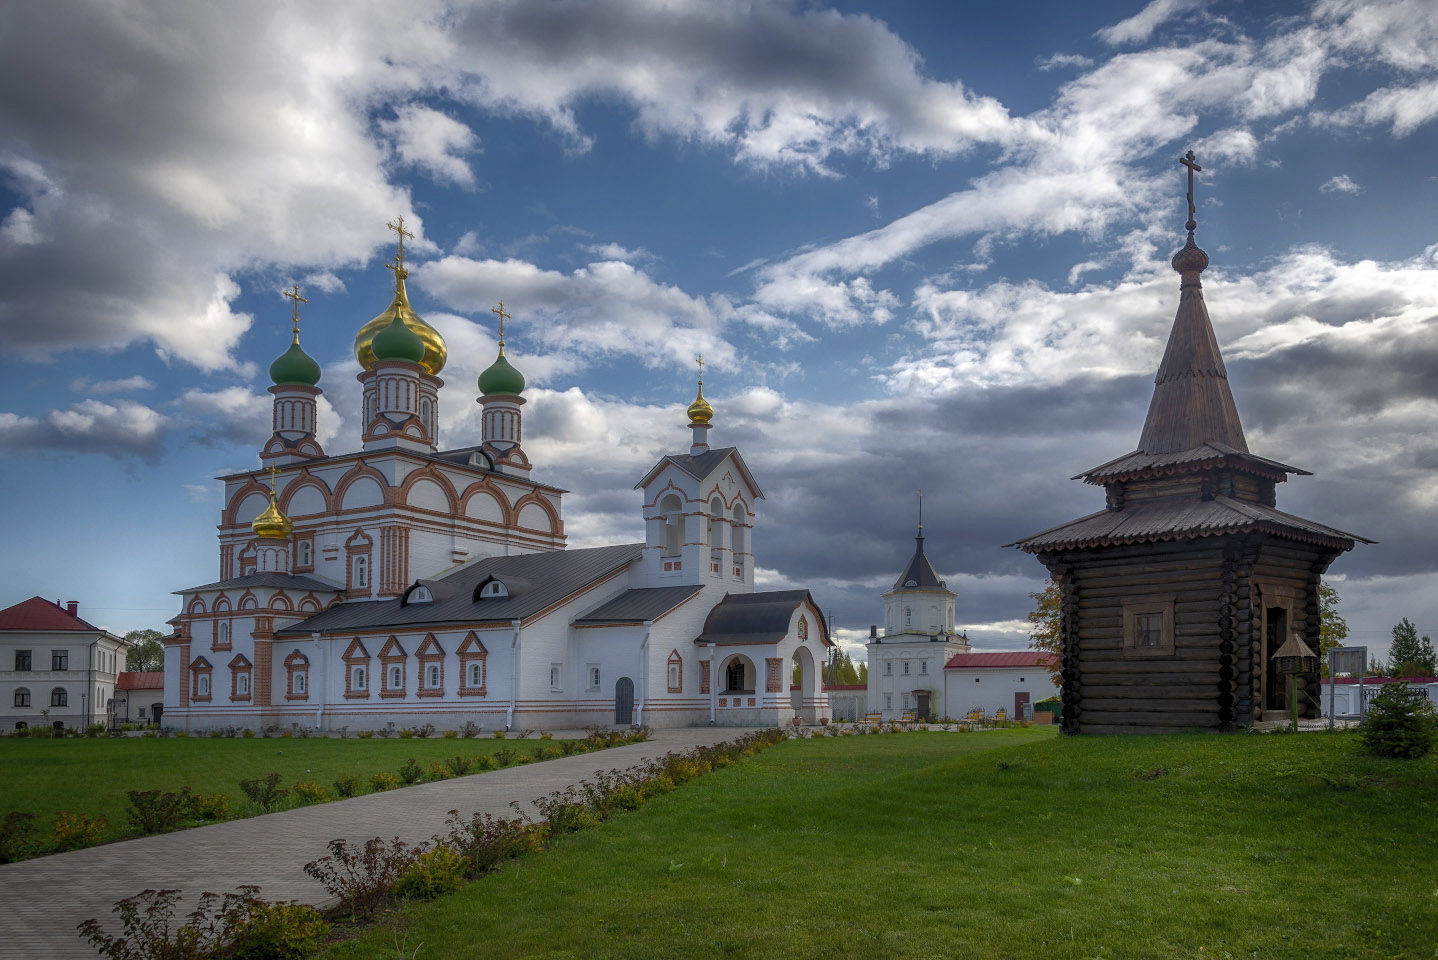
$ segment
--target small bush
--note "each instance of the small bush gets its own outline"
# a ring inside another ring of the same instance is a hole
[[[468,775],[474,767],[474,761],[461,755],[457,755],[445,761],[451,775],[457,777]]]
[[[230,798],[223,794],[196,794],[191,799],[192,814],[196,819],[218,821],[227,819],[230,814]]]
[[[553,733],[545,731],[540,731],[539,735],[541,740],[553,740]]]
[[[250,800],[258,805],[266,812],[270,812],[288,795],[289,791],[278,786],[283,776],[276,771],[264,777],[238,781],[240,788]]]
[[[107,732],[107,726],[103,723],[92,723],[84,727],[84,735],[87,737],[96,738],[103,735]]]
[[[256,734],[254,730],[247,727],[243,731],[241,735],[244,738],[255,738]]]
[[[398,773],[400,778],[407,786],[418,782],[423,776],[423,772],[416,759],[411,757],[406,760],[399,769]]]
[[[443,737],[449,739],[457,738],[459,734],[457,730],[447,730],[443,732]]]
[[[357,737],[360,739],[370,739],[375,736],[375,732],[371,730],[364,730],[357,733]]]
[[[361,778],[357,775],[346,775],[335,780],[333,784],[336,794],[343,798],[353,797],[359,792],[362,782]]]
[[[506,739],[507,733],[503,730],[495,730],[492,735],[493,739],[500,740]]]
[[[402,739],[410,739],[415,737],[415,730],[410,728],[404,728],[399,731],[399,737]]]
[[[34,823],[35,818],[33,814],[19,811],[13,811],[5,815],[0,825],[0,863],[10,863],[28,858],[35,850]]]
[[[466,721],[461,731],[461,735],[465,738],[472,738],[478,735],[480,731],[478,726],[472,721]]]
[[[400,778],[393,773],[386,771],[382,771],[371,775],[370,782],[373,790],[377,792],[389,790],[397,788],[400,784]]]
[[[494,756],[490,754],[482,754],[475,757],[473,763],[473,768],[477,771],[483,772],[495,769],[499,766],[498,762]]]
[[[190,789],[187,785],[178,792],[164,792],[157,790],[140,791],[134,790],[125,792],[130,801],[129,822],[143,835],[165,832],[176,829],[193,815],[194,807]]]
[[[330,894],[338,899],[354,921],[371,917],[390,893],[400,876],[424,849],[412,848],[396,838],[387,845],[380,837],[369,839],[362,847],[352,847],[343,839],[332,840],[329,844],[330,855],[304,865],[305,872],[323,885]]]
[[[457,890],[463,881],[465,860],[457,850],[446,845],[441,845],[418,854],[400,874],[394,888],[395,895],[409,899],[431,899]]]
[[[96,845],[102,842],[110,826],[109,821],[103,816],[91,817],[70,811],[59,811],[56,816],[54,823],[55,845],[59,851],[68,851]]]
[[[426,722],[415,729],[415,735],[420,738],[427,738],[433,734],[436,728],[432,723]]]
[[[235,912],[227,926],[231,941],[231,956],[236,960],[302,960],[317,952],[321,941],[329,932],[329,925],[315,907],[295,902],[270,903],[254,900]]]
[[[514,763],[519,754],[514,750],[507,746],[498,750],[492,755],[498,766],[505,767]]]
[[[476,877],[491,871],[503,862],[540,848],[540,832],[518,818],[498,818],[488,814],[475,813],[468,821],[460,819],[457,809],[450,811],[447,823],[450,828],[447,837],[435,839],[461,854],[466,864],[465,870],[469,876]]]
[[[1438,733],[1432,706],[1419,692],[1411,689],[1406,681],[1398,681],[1384,686],[1372,700],[1359,727],[1361,740],[1369,751],[1377,755],[1396,758],[1415,758],[1424,756],[1432,750]]]
[[[296,783],[292,790],[298,802],[304,805],[308,805],[326,802],[331,799],[329,788],[313,780],[309,780]]]
[[[440,781],[450,779],[453,775],[447,763],[440,761],[432,761],[429,767],[427,775],[427,779],[432,782]]]

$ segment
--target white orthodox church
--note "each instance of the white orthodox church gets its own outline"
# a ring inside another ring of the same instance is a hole
[[[645,542],[567,550],[559,488],[534,479],[522,443],[523,377],[505,357],[502,303],[498,358],[478,379],[483,435],[471,445],[441,450],[438,424],[445,342],[409,305],[401,221],[393,300],[354,340],[363,391],[359,450],[330,455],[314,436],[320,367],[299,346],[299,288],[294,289],[294,343],[271,367],[274,433],[259,454],[266,468],[225,477],[217,581],[181,590],[182,608],[166,641],[165,722],[184,729],[298,724],[320,730],[415,726],[556,729],[590,725],[775,725],[830,716],[818,672],[831,645],[824,620],[807,590],[755,592],[752,537],[761,491],[736,448],[708,445],[713,410],[700,391],[688,410],[691,439],[685,450],[663,457],[639,479]]]

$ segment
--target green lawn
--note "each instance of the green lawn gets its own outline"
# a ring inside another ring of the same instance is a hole
[[[1366,757],[1351,734],[1056,738],[1043,729],[971,734],[911,734],[790,741],[702,779],[471,884],[457,895],[407,907],[395,922],[329,949],[329,960],[417,955],[422,958],[694,958],[698,957],[909,958],[1433,958],[1438,930],[1438,756],[1408,763]]]
[[[560,741],[445,738],[380,739],[284,738],[206,738],[36,739],[0,737],[0,768],[7,772],[0,794],[0,816],[16,810],[34,814],[40,839],[48,842],[53,815],[62,810],[107,817],[111,824],[107,839],[118,839],[128,833],[129,790],[176,791],[187,785],[196,793],[222,793],[230,798],[232,815],[246,816],[259,812],[239,788],[238,781],[279,772],[284,788],[311,779],[330,788],[338,777],[353,773],[365,779],[361,793],[369,792],[368,775],[382,771],[394,772],[412,756],[427,773],[431,763],[460,755],[470,758],[505,748],[527,754],[542,744],[551,747]],[[281,807],[294,805],[292,796]]]

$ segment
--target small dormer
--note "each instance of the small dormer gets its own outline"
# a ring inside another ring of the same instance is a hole
[[[492,574],[477,583],[473,593],[473,602],[480,603],[486,600],[497,600],[509,598],[523,592],[528,585],[528,581],[517,578]]]
[[[430,604],[445,600],[453,595],[455,588],[441,580],[431,580],[421,579],[416,581],[401,594],[401,606],[406,607],[411,605]]]

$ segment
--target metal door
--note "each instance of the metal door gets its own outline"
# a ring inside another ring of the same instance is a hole
[[[632,679],[627,677],[622,677],[616,682],[615,693],[615,726],[629,725],[633,723],[634,687]]]

